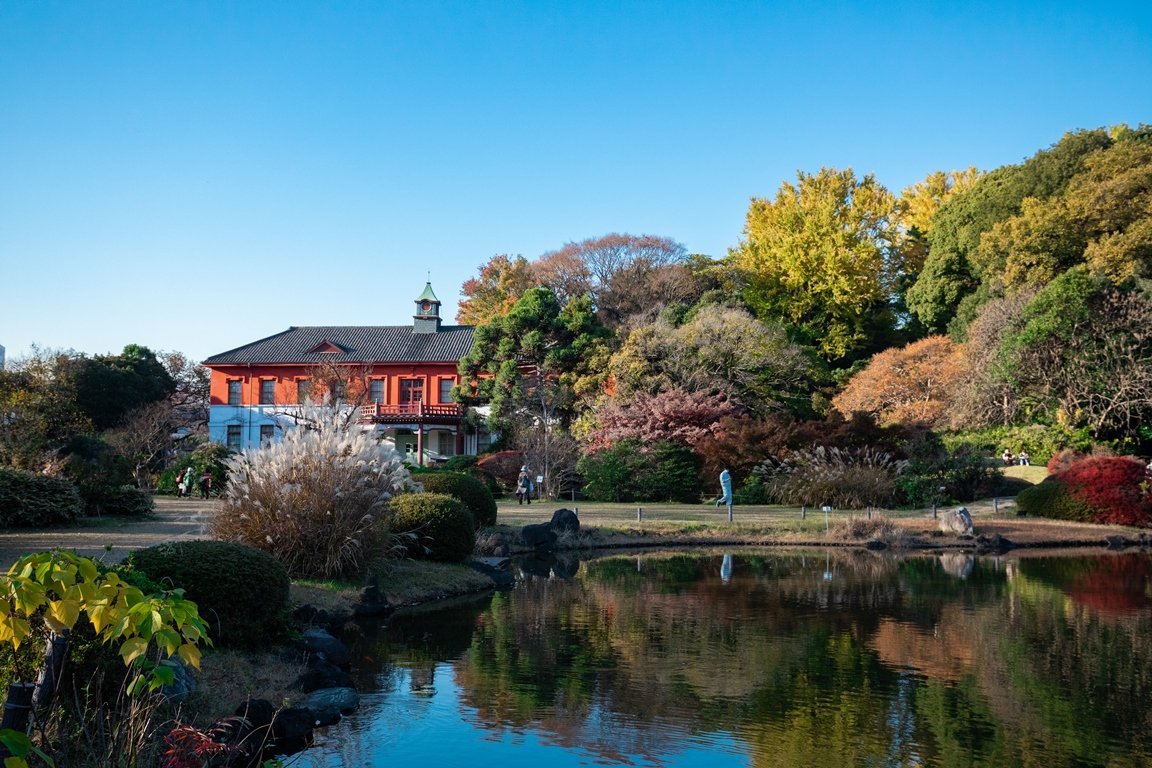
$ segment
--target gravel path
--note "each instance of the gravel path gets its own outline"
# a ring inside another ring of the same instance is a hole
[[[210,538],[207,525],[212,516],[216,502],[212,500],[184,499],[157,496],[155,500],[154,516],[145,520],[125,522],[119,519],[86,519],[81,527],[20,531],[13,530],[0,533],[0,564],[5,570],[23,554],[45,551],[58,547],[73,550],[82,555],[95,557],[106,562],[120,562],[133,550],[172,540]]]

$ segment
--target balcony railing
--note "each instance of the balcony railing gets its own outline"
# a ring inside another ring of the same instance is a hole
[[[378,421],[418,420],[458,420],[464,416],[464,409],[457,404],[429,405],[421,402],[398,404],[388,404],[374,402],[364,405],[361,411],[361,421]]]

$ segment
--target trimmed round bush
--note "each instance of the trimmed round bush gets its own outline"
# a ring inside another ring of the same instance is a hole
[[[89,509],[96,508],[101,515],[135,517],[144,517],[151,513],[155,507],[151,494],[134,486],[126,485],[117,487],[108,487],[100,489],[95,493],[89,494],[87,499]]]
[[[446,494],[425,492],[400,495],[390,502],[392,512],[391,527],[392,535],[410,558],[447,562],[463,562],[471,556],[475,547],[475,531],[473,515],[458,499]]]
[[[1074,463],[1056,476],[1072,495],[1092,509],[1092,521],[1100,523],[1148,527],[1152,522],[1152,496],[1149,492],[1149,474],[1143,462],[1132,457],[1114,456],[1093,456]]]
[[[289,576],[285,567],[270,554],[236,542],[205,540],[191,540],[167,543],[134,552],[128,558],[128,565],[165,589],[183,588],[186,598],[197,604],[200,616],[210,625],[210,637],[216,646],[247,648],[256,647],[286,633],[289,616]]]
[[[1092,521],[1092,510],[1090,506],[1072,495],[1064,484],[1052,475],[1038,484],[1021,490],[1016,497],[1016,504],[1019,513],[1037,517],[1084,522]]]
[[[0,467],[0,527],[38,527],[61,524],[73,521],[83,514],[84,504],[77,487],[69,480]]]
[[[483,482],[474,476],[460,472],[436,471],[417,475],[415,479],[423,485],[426,492],[447,494],[461,501],[473,515],[476,529],[494,525],[497,517],[497,505],[493,494]]]

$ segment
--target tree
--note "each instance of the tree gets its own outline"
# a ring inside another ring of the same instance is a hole
[[[457,322],[466,325],[479,325],[487,322],[496,316],[506,314],[525,291],[535,284],[535,276],[526,259],[519,255],[512,257],[506,254],[497,254],[479,268],[478,276],[465,281],[459,293],[465,298],[460,302],[456,318]]]
[[[872,415],[882,424],[920,422],[933,426],[944,426],[948,420],[953,388],[965,373],[962,350],[945,336],[932,336],[903,347],[890,349],[875,355],[864,369],[851,378],[843,391],[833,398],[833,406],[846,416],[858,411]]]
[[[587,297],[571,300],[563,307],[551,289],[533,287],[520,298],[507,315],[499,316],[476,328],[473,346],[458,366],[462,384],[458,389],[458,401],[490,402],[490,425],[520,447],[534,445],[540,460],[539,469],[545,477],[546,487],[551,487],[556,462],[552,452],[554,436],[561,444],[581,401],[580,392],[588,387],[581,380],[601,374],[593,365],[607,341],[608,331],[599,323]]]
[[[924,180],[905,188],[900,197],[899,223],[908,236],[903,250],[904,270],[910,274],[918,274],[922,269],[928,248],[927,237],[931,230],[934,217],[943,204],[957,194],[971,188],[980,177],[980,173],[974,166],[963,170],[947,172],[937,171],[927,176]]]
[[[173,444],[174,410],[168,402],[160,401],[137,407],[122,419],[120,426],[108,431],[104,437],[109,446],[130,462],[133,478],[138,488],[147,489],[151,487],[150,470],[158,466]]]
[[[71,382],[57,375],[57,361],[64,357],[63,353],[43,353],[38,350],[32,358],[15,363],[10,369],[0,370],[0,464],[38,472],[72,435],[93,431],[92,423],[77,406]]]
[[[798,184],[783,183],[774,200],[753,198],[748,211],[743,242],[729,254],[749,282],[744,296],[762,320],[782,318],[827,361],[849,362],[893,331],[896,321],[889,308],[898,277],[902,270],[897,201],[871,174],[858,180],[851,169],[841,171],[825,168],[815,175],[798,173]]]
[[[671,302],[684,300],[692,295],[693,283],[690,272],[682,268],[689,256],[683,246],[666,237],[614,233],[569,244],[544,255],[533,265],[533,271],[542,284],[552,287],[563,302],[588,294],[600,320],[609,327],[618,327],[632,314],[656,311]]]
[[[1026,197],[1045,200],[1062,192],[1074,176],[1082,170],[1088,157],[1112,144],[1108,131],[1098,130],[1068,133],[1054,147],[1039,152],[1020,165],[1004,166],[981,177],[969,188],[954,195],[942,205],[933,218],[928,238],[928,252],[918,278],[908,290],[906,298],[909,309],[930,331],[943,332],[956,316],[962,301],[979,287],[995,281],[1000,275],[994,268],[983,272],[981,267],[995,267],[991,262],[976,263],[975,254],[983,235],[998,223],[1018,214]]]
[[[720,420],[740,414],[740,408],[721,393],[688,392],[676,389],[649,396],[638,396],[626,402],[608,400],[595,411],[597,428],[588,432],[585,443],[594,451],[609,447],[625,439],[637,439],[644,443],[667,441],[693,448],[706,435],[717,430]]]
[[[1152,298],[1139,291],[1117,289],[1104,278],[1092,276],[1085,265],[1067,271],[1035,295],[1023,312],[1020,327],[1003,335],[999,352],[1008,380],[1052,418],[1070,427],[1085,426],[1098,436],[1135,436],[1139,427],[1152,415]]]
[[[999,425],[1005,426],[1018,422],[1023,411],[1022,393],[1012,381],[1005,366],[1011,364],[1000,357],[1000,345],[1004,335],[1019,327],[1025,307],[1035,294],[1034,288],[1015,291],[1007,297],[993,299],[982,306],[976,318],[968,327],[968,338],[963,347],[965,361],[963,374],[955,387],[950,427],[955,429],[968,428],[981,428]]]
[[[100,355],[90,358],[84,356],[62,357],[57,362],[57,374],[66,379],[74,387],[78,406],[100,431],[114,427],[125,414],[134,408],[167,398],[175,392],[176,384],[152,351],[145,347],[132,344],[126,346],[120,355]]]
[[[676,388],[689,392],[723,391],[741,407],[761,414],[787,406],[796,409],[816,370],[810,352],[791,342],[779,322],[761,322],[743,309],[714,305],[705,305],[689,313],[683,324],[676,326],[664,320],[635,328],[618,351],[609,359],[608,368],[617,396],[627,399],[639,393],[651,394]]]
[[[158,358],[173,381],[175,388],[168,400],[172,410],[172,419],[174,430],[180,430],[187,434],[193,434],[205,431],[208,421],[210,398],[210,372],[207,368],[188,359],[182,352],[163,352],[158,354]]]

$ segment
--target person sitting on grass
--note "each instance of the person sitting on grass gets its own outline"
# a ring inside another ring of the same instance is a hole
[[[1015,462],[1015,458],[1012,452],[1007,448],[1005,448],[1002,455],[1002,459],[1005,466],[1012,466]]]

